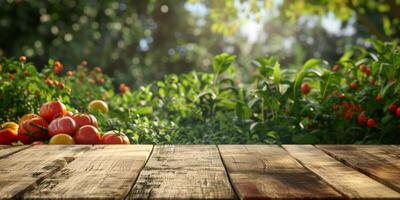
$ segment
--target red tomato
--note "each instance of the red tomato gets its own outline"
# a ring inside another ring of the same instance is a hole
[[[66,117],[63,117],[57,118],[50,123],[49,128],[49,136],[52,137],[57,134],[62,134],[60,133],[67,134],[73,136],[74,136],[75,133],[77,129],[77,127],[76,123],[72,117],[64,116]]]
[[[346,97],[344,93],[340,93],[339,96],[339,98],[344,99]]]
[[[103,135],[102,140],[102,144],[130,144],[128,137],[123,133],[120,133],[116,131],[109,131]]]
[[[42,105],[40,109],[40,116],[44,118],[46,121],[50,122],[56,118],[59,117],[64,116],[67,114],[66,107],[62,102],[58,101],[50,101],[52,102],[48,102]]]
[[[351,82],[350,87],[352,89],[356,89],[357,87],[357,83],[358,82],[355,81]]]
[[[357,120],[359,124],[365,124],[367,121],[367,116],[366,118],[365,112],[362,112],[358,115]]]
[[[17,140],[17,131],[11,128],[5,128],[0,130],[0,144],[3,145],[10,145]]]
[[[91,125],[86,125],[79,128],[74,137],[76,144],[100,144],[101,142],[101,137],[100,133],[97,128]]]
[[[35,118],[35,117],[39,117],[39,115],[35,114],[26,114],[22,116],[19,120],[19,125],[21,125],[24,121]]]
[[[335,111],[339,108],[338,107],[336,103],[333,103],[332,106],[331,106],[334,111]]]
[[[19,59],[21,62],[26,62],[27,61],[27,57],[25,56],[20,56]]]
[[[398,107],[396,103],[394,103],[390,105],[388,109],[390,112],[395,113]]]
[[[375,101],[381,101],[382,99],[383,98],[379,95],[377,95],[375,99],[377,100]]]
[[[21,142],[25,144],[29,144],[33,142],[34,141],[39,141],[44,140],[49,138],[47,132],[48,128],[48,124],[46,120],[45,120],[41,117],[35,117],[35,118],[24,121],[21,125],[18,130],[18,138]]]
[[[367,123],[367,127],[371,129],[371,128],[375,127],[375,120],[371,118],[369,119],[368,119]]]
[[[301,92],[305,95],[307,95],[311,90],[311,88],[308,83],[302,83],[301,86]]]
[[[344,118],[348,120],[351,120],[352,118],[353,113],[349,110],[348,110],[344,112]]]
[[[365,71],[365,74],[368,76],[372,75],[371,74],[371,70],[368,66]]]
[[[92,115],[90,114],[85,114],[79,113],[72,116],[72,117],[75,121],[77,125],[77,128],[79,128],[85,125],[91,125],[97,127],[98,127],[97,119]]]
[[[360,64],[359,67],[360,70],[365,73],[367,68],[368,68],[364,63],[362,64]]]
[[[400,108],[397,108],[396,111],[397,118],[398,116],[400,119]]]
[[[332,67],[332,71],[334,72],[338,72],[340,69],[340,65],[336,64]]]
[[[61,73],[63,69],[63,65],[62,64],[60,61],[55,61],[54,66],[53,68],[55,73],[58,74],[60,74]]]

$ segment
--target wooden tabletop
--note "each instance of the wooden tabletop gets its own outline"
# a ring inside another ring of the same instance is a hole
[[[394,145],[272,145],[109,145],[70,145],[0,146],[0,199],[349,199],[400,199],[400,146]]]

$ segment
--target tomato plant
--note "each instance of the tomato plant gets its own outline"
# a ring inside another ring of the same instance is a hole
[[[39,72],[27,57],[18,60],[1,58],[0,63],[3,69],[0,73],[0,108],[2,108],[1,122],[20,120],[18,139],[25,143],[49,140],[46,122],[51,124],[60,117],[71,116],[79,128],[74,138],[76,143],[101,143],[100,132],[114,131],[125,133],[129,140],[134,143],[307,143],[400,143],[399,103],[400,99],[400,49],[396,42],[386,42],[370,39],[371,49],[357,46],[350,49],[333,64],[321,59],[311,58],[299,68],[283,67],[276,58],[267,56],[259,58],[250,63],[255,71],[243,78],[242,68],[235,63],[236,57],[226,53],[215,56],[211,64],[212,72],[191,72],[179,75],[170,74],[158,81],[136,88],[131,88],[123,83],[112,83],[111,78],[104,74],[99,67],[91,67],[88,62],[82,62],[75,69],[64,68],[61,61],[49,60],[48,64]],[[102,139],[118,143],[127,141],[123,135],[106,134]],[[31,114],[27,113],[39,113],[44,118]],[[62,132],[52,131],[51,135]]]

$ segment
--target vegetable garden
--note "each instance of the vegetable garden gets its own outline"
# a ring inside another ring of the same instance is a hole
[[[83,61],[73,70],[65,70],[61,60],[49,60],[47,66],[35,66],[25,55],[15,59],[2,58],[0,62],[0,105],[1,111],[0,122],[6,122],[1,125],[0,144],[22,143],[26,144],[61,143],[95,144],[100,143],[129,143],[140,144],[148,143],[165,144],[231,143],[355,143],[369,144],[384,143],[400,143],[400,49],[397,42],[385,42],[375,39],[370,39],[371,48],[355,46],[343,54],[334,64],[321,59],[309,59],[297,70],[281,66],[278,59],[271,57],[259,58],[250,63],[258,70],[249,78],[242,81],[234,55],[223,53],[215,56],[212,62],[212,72],[193,71],[179,75],[171,74],[167,75],[161,80],[133,89],[122,83],[115,89],[113,85],[113,78],[103,73],[102,68]]]

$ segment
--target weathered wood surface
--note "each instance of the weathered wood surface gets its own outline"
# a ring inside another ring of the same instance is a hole
[[[105,146],[95,146],[81,155],[67,166],[42,182],[32,191],[24,195],[24,199],[89,199],[121,199],[125,198],[133,185],[140,171],[143,167],[152,149],[152,145],[109,145]]]
[[[55,145],[21,146],[0,146],[0,199],[237,199],[339,199],[400,199],[399,187],[400,177],[400,147],[396,145],[287,145],[281,147],[274,145],[196,145],[119,145],[104,146],[100,145],[75,145],[71,146]]]
[[[4,145],[0,145],[0,159],[8,156],[18,152],[22,150],[31,147],[29,146],[16,146]]]
[[[165,146],[156,146],[148,162],[142,171],[137,181],[127,199],[234,199],[234,193],[231,187],[225,170],[219,155],[218,148],[214,145],[167,145]]]
[[[65,146],[61,145],[53,146],[48,145],[44,148],[40,146],[34,146],[16,153],[11,156],[0,159],[0,199],[16,198],[25,191],[41,181],[45,178],[48,177],[66,165],[71,161],[79,154],[90,148],[89,146]]]
[[[400,149],[389,145],[317,145],[317,147],[323,150],[330,155],[352,167],[358,170],[379,181],[389,187],[399,192],[400,192],[400,161],[399,157],[400,153]]]
[[[233,185],[237,192],[240,199],[306,199],[310,198],[317,199],[339,199],[343,197],[329,186],[322,181],[315,175],[306,169],[286,152],[283,148],[271,145],[218,145],[219,148]]]
[[[335,189],[348,198],[357,199],[375,199],[379,198],[390,199],[400,199],[400,193],[395,191],[372,179],[367,176],[327,155],[327,154],[311,145],[282,145],[289,153],[291,155],[298,160],[308,169],[316,174]]]

